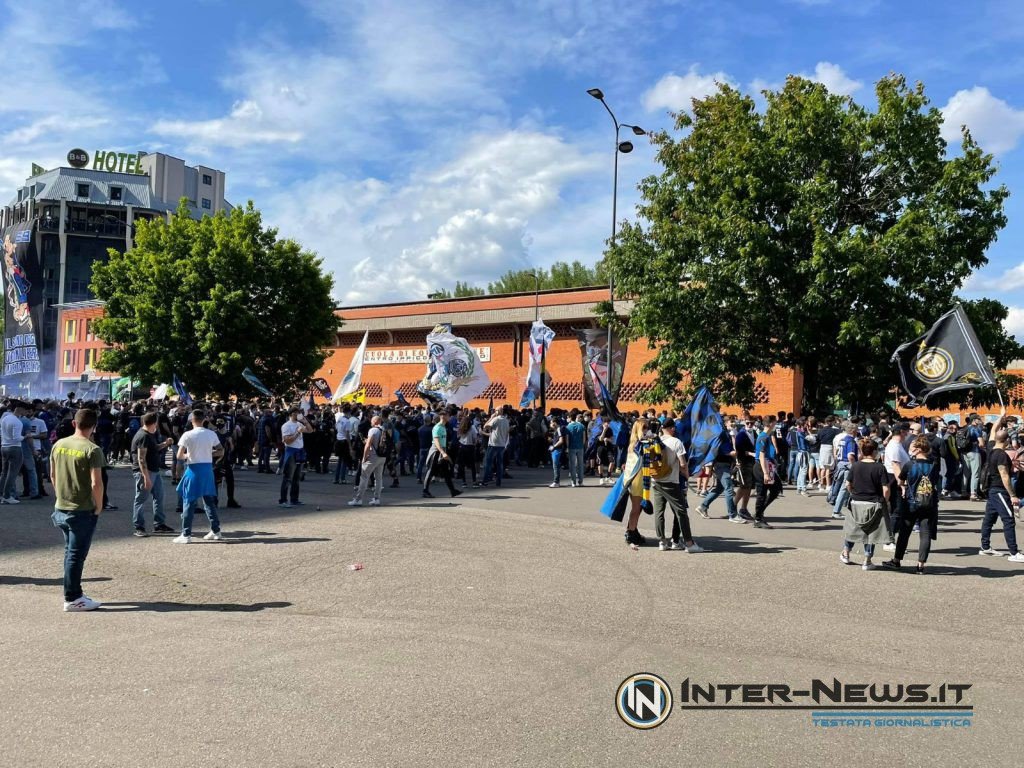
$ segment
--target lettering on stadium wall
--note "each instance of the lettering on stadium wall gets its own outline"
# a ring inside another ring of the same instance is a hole
[[[427,349],[423,347],[417,348],[376,350],[365,350],[363,364],[426,364],[430,358]],[[475,347],[474,348],[482,363],[490,362],[491,356],[491,347]]]

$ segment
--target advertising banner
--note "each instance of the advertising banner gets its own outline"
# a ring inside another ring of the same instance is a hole
[[[34,380],[39,376],[41,367],[43,303],[42,298],[44,282],[38,255],[34,246],[31,223],[20,223],[7,228],[4,234],[4,265],[1,271],[5,301],[4,356],[3,376],[9,381]]]

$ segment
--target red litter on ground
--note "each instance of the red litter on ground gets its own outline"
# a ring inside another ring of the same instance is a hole
[[[353,571],[359,571],[364,569],[364,565],[361,563],[355,563],[348,566],[348,570]]]

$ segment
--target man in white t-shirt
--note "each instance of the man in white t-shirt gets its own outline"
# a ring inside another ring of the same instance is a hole
[[[191,529],[196,506],[201,500],[212,529],[203,539],[214,541],[221,541],[220,525],[217,513],[217,492],[213,468],[214,460],[223,457],[224,450],[216,433],[204,427],[206,416],[204,411],[197,409],[191,413],[192,429],[185,432],[179,440],[177,458],[186,463],[186,469],[177,490],[182,499],[182,525],[180,535],[171,541],[177,544],[191,544]]]
[[[371,425],[364,446],[362,460],[360,481],[353,498],[347,505],[352,506],[362,506],[362,500],[372,476],[374,481],[373,497],[369,501],[370,506],[380,506],[383,474],[387,457],[379,454],[378,450],[383,434],[381,415],[374,415],[371,420]]]
[[[667,420],[662,426],[655,418],[648,422],[648,429],[656,435],[661,430],[661,458],[663,465],[658,477],[652,477],[651,488],[651,500],[654,510],[656,533],[661,551],[686,549],[690,554],[704,551],[692,538],[683,483],[688,479],[687,453],[681,441],[675,437],[675,421]],[[664,513],[667,504],[674,514],[671,543],[665,536]]]
[[[300,410],[294,407],[289,410],[289,419],[281,426],[281,440],[285,447],[282,465],[282,477],[280,493],[279,506],[288,508],[301,505],[299,498],[299,485],[305,454],[303,435],[314,431]]]
[[[890,551],[895,551],[894,532],[898,531],[900,520],[905,510],[906,501],[904,497],[903,490],[899,485],[898,481],[903,469],[911,461],[905,445],[910,432],[910,425],[904,422],[895,424],[885,448],[884,455],[884,468],[891,478],[889,499],[890,507],[890,542],[883,545],[883,549]]]
[[[337,460],[334,480],[334,484],[345,484],[351,458],[350,447],[350,442],[352,425],[348,407],[344,406],[335,416],[336,434],[335,452]]]

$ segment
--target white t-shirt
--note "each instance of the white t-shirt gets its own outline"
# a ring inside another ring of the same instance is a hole
[[[41,437],[48,436],[48,431],[46,422],[37,417],[32,420],[32,426],[38,436],[40,436],[32,439],[34,450],[39,451],[41,448]]]
[[[304,446],[302,429],[303,425],[297,421],[289,420],[284,423],[281,430],[282,441],[286,448],[303,449]],[[297,435],[294,441],[288,442],[286,438],[294,434]]]
[[[343,441],[349,440],[351,426],[349,418],[342,413],[340,411],[336,416],[336,440]]]
[[[909,463],[910,457],[898,436],[894,436],[888,443],[885,449],[884,456],[884,466],[887,472],[891,473],[892,463],[897,463],[901,469]]]
[[[670,468],[670,472],[666,479],[667,482],[678,482],[679,478],[680,466],[686,459],[686,451],[682,442],[678,438],[665,435],[660,438],[667,450],[662,452],[663,459]]]
[[[213,462],[213,450],[220,445],[220,441],[215,432],[201,427],[194,427],[182,435],[179,442],[179,449],[184,448],[187,453],[186,464],[207,464]]]

